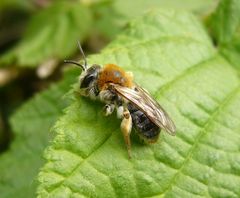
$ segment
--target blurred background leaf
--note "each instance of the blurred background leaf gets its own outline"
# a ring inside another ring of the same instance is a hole
[[[14,132],[14,137],[8,151],[0,156],[0,189],[2,198],[7,198],[20,197],[24,198],[29,197],[35,197],[36,183],[36,176],[40,167],[43,163],[42,155],[43,149],[47,146],[49,141],[53,135],[49,131],[52,125],[62,113],[62,109],[68,105],[70,100],[63,99],[63,95],[69,90],[70,84],[74,83],[79,72],[78,68],[65,73],[63,80],[57,84],[52,86],[47,90],[35,96],[24,104],[11,118],[11,125]]]
[[[136,17],[137,16],[141,16],[143,10],[155,9],[156,8],[167,9],[169,8],[179,10],[185,10],[194,12],[197,14],[202,15],[207,14],[214,9],[218,2],[218,0],[201,0],[203,1],[189,0],[182,1],[176,0],[167,0],[169,1],[163,0],[151,0],[147,1],[143,0],[135,1],[121,0],[117,0],[113,2],[113,7],[120,13],[128,18]]]
[[[0,3],[0,10],[3,11],[4,11],[4,9],[12,8],[16,8],[18,7],[20,9],[25,9],[27,10],[32,8],[33,6],[33,2],[35,1],[31,0],[1,0]]]
[[[83,7],[80,3],[64,2],[60,2],[52,5],[32,18],[30,23],[27,29],[23,40],[12,50],[6,54],[1,59],[2,63],[9,64],[13,62],[18,65],[23,66],[35,66],[49,59],[55,59],[60,60],[71,55],[76,49],[76,41],[78,40],[83,41],[88,34],[91,26],[91,16],[87,7]]]
[[[149,1],[143,0],[134,1],[122,0],[105,0],[99,1],[95,4],[93,3],[94,12],[97,16],[97,20],[95,21],[100,32],[111,38],[119,33],[122,27],[126,25],[129,19],[140,16],[145,12],[149,10],[159,8],[163,9],[167,9],[186,10],[191,11],[201,18],[206,16],[214,10],[220,0],[204,0],[200,1],[192,0],[187,0],[183,2],[178,0],[147,0]]]
[[[207,21],[207,25],[214,42],[218,48],[221,54],[239,71],[240,71],[240,19],[240,1],[238,0],[222,0],[219,4],[217,8],[209,18]]]
[[[218,45],[225,45],[231,42],[232,42],[233,39],[240,24],[240,1],[236,0],[222,0],[215,11],[212,15],[209,21],[210,31],[212,35],[213,38],[217,44]]]
[[[38,0],[34,1],[15,1],[2,3],[2,9],[11,6],[21,5],[20,7],[24,10],[35,10],[37,5],[42,7],[28,23],[23,39],[16,46],[1,57],[0,60],[1,65],[12,64],[23,66],[36,66],[50,59],[61,60],[72,55],[75,51],[75,44],[77,39],[83,41],[87,36],[91,35],[91,31],[96,31],[110,39],[114,38],[127,23],[130,18],[142,15],[147,10],[155,8],[172,8],[188,10],[192,10],[200,16],[206,15],[216,6],[217,0],[209,0],[199,1],[189,0],[184,4],[183,4],[177,0],[172,0],[167,2],[162,0],[158,1],[154,0],[146,1],[123,1],[119,0],[86,1],[63,1],[42,1]],[[21,31],[21,28],[24,29],[24,24],[23,27],[14,27],[17,31]],[[20,16],[15,17],[13,15],[16,25],[17,23],[15,19]],[[16,30],[11,32],[16,35]],[[6,35],[12,38],[13,35]]]

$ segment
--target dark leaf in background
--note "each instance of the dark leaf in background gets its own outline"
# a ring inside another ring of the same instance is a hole
[[[209,23],[209,28],[212,35],[218,46],[219,45],[224,45],[230,43],[234,37],[238,28],[239,28],[240,22],[240,1],[238,0],[221,0],[216,10],[212,15],[208,23]]]
[[[20,198],[35,197],[36,183],[38,170],[43,163],[42,154],[43,150],[48,144],[51,135],[49,131],[52,125],[62,113],[62,109],[68,104],[68,100],[63,100],[63,96],[69,89],[70,84],[76,81],[76,77],[80,74],[78,70],[74,70],[66,73],[63,81],[57,84],[52,86],[47,90],[37,95],[32,99],[24,104],[11,118],[11,125],[14,132],[14,139],[10,146],[10,149],[6,152],[1,154],[0,159],[0,186],[1,198],[11,198],[16,197]]]
[[[49,59],[54,59],[61,60],[68,57],[76,51],[76,44],[77,40],[83,41],[89,33],[91,25],[91,15],[87,7],[83,6],[79,3],[67,2],[60,2],[54,4],[42,11],[31,19],[30,23],[28,27],[25,35],[22,41],[13,49],[6,54],[1,57],[0,63],[5,64],[15,63],[20,66],[37,66],[45,61]]]
[[[207,25],[214,42],[217,45],[220,52],[231,64],[233,66],[239,71],[240,71],[240,1],[238,0],[221,0],[216,10],[207,22]]]

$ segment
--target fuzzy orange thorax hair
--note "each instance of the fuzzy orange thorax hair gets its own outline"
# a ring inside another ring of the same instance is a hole
[[[133,85],[133,79],[132,75],[131,75],[116,65],[112,64],[105,64],[103,68],[99,75],[98,81],[98,85],[100,90],[104,89],[110,83],[118,84],[122,86],[131,88]]]

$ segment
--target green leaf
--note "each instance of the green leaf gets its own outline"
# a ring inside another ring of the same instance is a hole
[[[233,67],[235,67],[238,72],[240,72],[240,38],[238,39],[236,39],[230,44],[221,48],[220,49],[220,53],[230,62]]]
[[[89,62],[98,64],[113,63],[120,65],[127,70],[131,70],[135,76],[135,81],[151,92],[158,101],[169,113],[178,128],[176,138],[162,132],[157,143],[150,145],[142,145],[132,137],[132,159],[129,160],[120,129],[120,122],[115,115],[108,117],[103,117],[101,112],[103,104],[76,95],[73,102],[54,126],[54,130],[57,134],[50,146],[46,150],[44,155],[47,160],[39,175],[38,197],[164,197],[240,197],[240,155],[239,151],[240,139],[240,110],[240,97],[239,80],[236,72],[226,60],[217,53],[204,29],[197,19],[189,13],[168,11],[153,11],[131,22],[127,30],[98,55],[89,58]]]
[[[109,38],[114,38],[122,29],[129,21],[131,19],[138,16],[141,16],[147,11],[158,8],[165,9],[169,9],[186,10],[191,11],[195,13],[201,17],[207,14],[215,8],[216,0],[203,0],[199,1],[193,0],[185,0],[183,4],[182,1],[176,0],[143,0],[114,0],[107,1],[103,0],[99,0],[92,4],[93,12],[96,16],[94,21],[95,25],[95,28]]]
[[[234,35],[239,27],[240,23],[240,1],[238,0],[221,0],[216,10],[212,15],[209,22],[209,27],[213,37],[216,41],[218,45],[223,45],[228,43],[232,41]]]
[[[16,7],[24,9],[30,9],[33,5],[32,6],[33,2],[30,0],[1,0],[0,5],[0,10],[2,10],[10,8]]]
[[[114,6],[119,13],[124,14],[122,15],[130,17],[137,16],[141,16],[144,10],[150,10],[155,8],[159,8],[170,9],[168,8],[179,10],[186,10],[193,11],[197,13],[203,13],[213,8],[216,1],[214,0],[204,0],[200,1],[192,0],[185,0],[184,3],[182,1],[176,0],[167,0],[169,1],[163,0],[147,0],[149,1],[141,0],[134,1],[122,0],[117,0],[115,1],[114,2]]]
[[[210,18],[207,22],[207,25],[214,41],[218,47],[219,51],[231,64],[234,67],[239,71],[240,67],[239,61],[240,59],[240,36],[239,32],[240,24],[240,1],[236,0],[221,0],[217,8]]]
[[[66,73],[63,81],[55,85],[51,86],[49,90],[43,92],[37,95],[32,99],[24,104],[11,118],[11,125],[14,132],[14,139],[9,150],[6,152],[0,155],[0,186],[1,198],[11,198],[16,197],[29,198],[35,196],[36,182],[36,178],[39,168],[43,164],[42,153],[43,150],[47,145],[50,138],[49,130],[52,125],[61,114],[63,108],[68,104],[69,100],[63,100],[62,95],[69,90],[69,85],[74,82],[78,72],[75,70]]]
[[[44,10],[39,12],[36,16],[33,17],[29,25],[24,38],[17,46],[17,47],[1,57],[0,62],[7,64],[14,62],[22,66],[35,66],[47,60],[52,59],[62,59],[67,57],[71,55],[76,49],[76,40],[83,40],[87,35],[90,29],[91,25],[91,16],[90,12],[87,7],[83,6],[78,2],[75,3],[71,2],[63,2],[54,3],[54,4],[48,8]]]
[[[5,138],[4,133],[4,128],[3,123],[2,116],[0,113],[0,151],[1,153],[2,146],[4,142]]]

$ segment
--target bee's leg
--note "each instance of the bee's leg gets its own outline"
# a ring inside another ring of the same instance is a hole
[[[120,120],[121,119],[123,118],[124,108],[123,106],[118,106],[117,109],[117,116]]]
[[[115,106],[114,104],[107,104],[104,106],[104,110],[102,111],[104,111],[104,115],[107,116],[113,113]]]
[[[99,94],[99,98],[102,102],[106,102],[106,101],[110,103],[112,103],[114,100],[116,96],[117,95],[108,90],[102,90],[102,92],[101,90]]]
[[[121,130],[123,134],[125,143],[126,144],[129,158],[131,158],[131,148],[130,135],[132,127],[132,119],[130,113],[126,107],[123,112],[123,118],[121,124]]]

